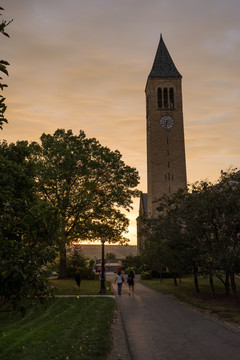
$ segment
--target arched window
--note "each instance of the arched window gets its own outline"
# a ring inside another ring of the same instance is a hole
[[[164,88],[164,108],[168,108],[168,89],[166,88]]]
[[[170,108],[173,109],[174,107],[174,92],[173,88],[170,88],[169,95],[170,104]]]
[[[158,100],[158,108],[162,108],[162,89],[160,88],[158,88],[157,98]]]

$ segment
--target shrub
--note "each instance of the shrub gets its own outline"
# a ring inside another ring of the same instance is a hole
[[[160,278],[160,272],[156,270],[151,270],[150,275],[151,273],[152,278]]]
[[[148,280],[152,279],[152,277],[150,273],[148,272],[142,272],[141,275],[141,279],[144,280]]]

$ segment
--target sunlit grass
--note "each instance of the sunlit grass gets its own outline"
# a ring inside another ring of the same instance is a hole
[[[53,293],[56,295],[97,295],[99,292],[101,286],[100,285],[100,280],[82,280],[81,283],[80,288],[76,288],[76,284],[74,280],[72,279],[61,280],[61,279],[54,279],[49,280],[49,286],[53,287]],[[107,291],[106,294],[111,294],[110,285],[110,284],[107,280],[105,283]]]
[[[0,314],[0,318],[1,322],[0,355],[1,360],[9,360],[13,359],[24,360],[34,360],[67,359],[71,360],[84,359],[105,359],[107,353],[111,346],[110,326],[113,318],[113,314],[115,307],[115,301],[111,298],[79,298],[60,298],[53,300],[47,308],[40,307],[28,311],[26,316],[23,319],[20,314]]]
[[[214,299],[211,293],[209,285],[209,281],[203,277],[199,277],[199,281],[200,293],[196,294],[195,290],[192,277],[184,277],[181,283],[178,282],[178,286],[174,286],[173,279],[163,279],[162,282],[158,279],[144,280],[141,281],[145,284],[164,294],[171,294],[180,300],[188,303],[201,310],[216,314],[223,319],[235,322],[240,324],[240,303],[236,301],[233,295],[227,296],[224,295],[224,286],[218,279],[214,279],[215,290],[216,294],[216,298]],[[239,291],[240,296],[240,281],[237,277],[236,281]]]

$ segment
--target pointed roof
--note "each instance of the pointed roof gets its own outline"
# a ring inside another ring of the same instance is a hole
[[[159,43],[158,47],[154,61],[149,77],[181,77],[181,75],[178,71],[170,55],[164,42],[161,34]]]

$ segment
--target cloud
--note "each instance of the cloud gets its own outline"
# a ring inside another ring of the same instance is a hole
[[[178,69],[183,76],[183,100],[188,176],[190,181],[209,177],[213,179],[218,177],[221,169],[240,165],[239,143],[240,121],[240,85],[239,61],[240,55],[240,26],[239,22],[240,4],[238,0],[201,0],[171,0],[100,0],[50,0],[3,0],[6,18],[14,18],[9,28],[10,39],[1,38],[1,56],[10,62],[8,83],[9,87],[5,92],[7,99],[9,124],[4,127],[1,137],[13,142],[19,139],[38,140],[43,131],[52,133],[58,128],[73,129],[75,134],[82,128],[89,137],[96,137],[104,145],[120,150],[126,163],[138,167],[141,177],[140,189],[146,190],[146,179],[145,86],[148,74],[152,65],[161,32],[171,55]],[[136,202],[131,218],[137,216],[138,202]]]

